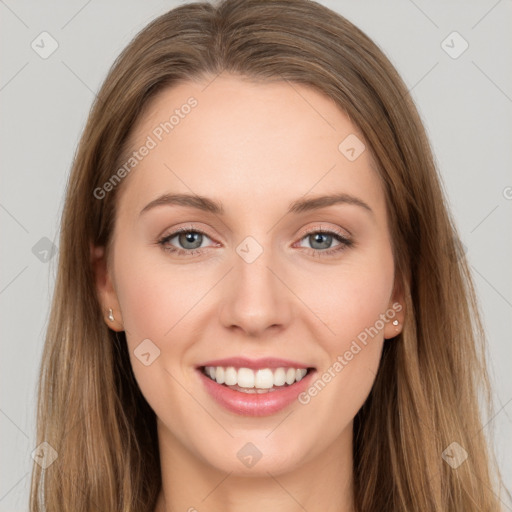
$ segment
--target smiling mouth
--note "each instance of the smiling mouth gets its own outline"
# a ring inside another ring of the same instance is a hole
[[[283,389],[291,387],[316,369],[312,367],[308,368],[263,368],[259,370],[254,370],[247,368],[202,366],[197,368],[208,378],[218,384],[239,392],[251,394],[261,394],[274,392]]]

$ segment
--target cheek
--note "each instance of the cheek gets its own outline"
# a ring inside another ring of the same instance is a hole
[[[205,292],[203,283],[208,282],[208,277],[197,274],[191,279],[190,272],[182,271],[176,266],[170,265],[162,258],[155,259],[154,253],[157,249],[142,248],[131,252],[129,258],[120,257],[116,263],[116,289],[122,312],[125,329],[129,338],[132,343],[147,338],[161,341],[173,337],[174,331],[179,328],[182,319],[190,314],[195,304]],[[122,249],[122,242],[118,247]]]
[[[370,257],[358,259],[343,265],[316,270],[314,274],[302,282],[302,292],[311,308],[323,322],[325,328],[321,329],[321,338],[326,345],[327,352],[331,354],[346,350],[351,341],[361,335],[364,339],[364,332],[368,329],[376,327],[380,332],[384,327],[380,315],[384,314],[389,307],[393,289],[394,277],[394,266],[391,251],[380,250],[374,259]]]
[[[130,254],[129,258],[120,256],[115,262],[115,272],[116,290],[121,310],[130,358],[135,377],[142,392],[155,411],[159,402],[180,393],[173,386],[171,375],[175,375],[175,369],[180,360],[181,355],[186,348],[187,338],[183,334],[183,328],[191,329],[188,321],[191,317],[190,313],[197,298],[197,285],[188,281],[188,287],[178,272],[171,272],[170,268],[152,260],[148,256],[152,251],[135,249],[128,253],[123,251],[123,242],[119,242],[117,254]],[[144,358],[142,354],[150,353]]]
[[[130,359],[136,380],[142,393],[158,417],[166,418],[166,422],[186,431],[186,426],[181,415],[169,416],[169,411],[186,411],[190,406],[190,396],[182,390],[189,388],[188,375],[182,375],[180,366],[189,347],[192,333],[198,319],[194,317],[194,307],[207,291],[207,286],[202,284],[207,276],[198,276],[198,280],[191,280],[190,275],[165,264],[157,263],[147,255],[152,251],[136,250],[130,254],[130,258],[120,258],[116,263],[116,289],[122,313]],[[139,357],[144,353],[149,353],[149,364],[145,365]],[[139,348],[145,346],[144,352]]]
[[[211,266],[192,270],[192,265],[182,269],[176,264],[172,264],[160,255],[155,257],[156,249],[141,247],[130,250],[130,258],[118,257],[115,261],[115,277],[117,294],[122,313],[128,348],[133,370],[141,391],[154,409],[158,411],[158,402],[175,401],[175,407],[187,407],[186,401],[190,398],[183,394],[181,385],[188,387],[194,375],[190,371],[198,358],[191,360],[190,351],[198,337],[206,337],[200,331],[210,319],[214,294],[209,293],[222,274],[217,275]],[[142,350],[138,347],[148,346],[153,359],[153,353],[158,354],[158,358],[147,367],[136,357]],[[120,255],[129,253],[122,248],[137,246],[135,243],[125,242],[120,238],[116,251]]]
[[[329,286],[320,291],[317,286],[308,296],[308,302],[324,323],[325,328],[320,328],[321,335],[317,335],[317,342],[322,348],[326,356],[313,384],[299,400],[304,406],[311,407],[320,414],[321,421],[339,428],[351,421],[368,396],[378,370],[384,339],[383,331],[386,320],[394,316],[390,301],[394,283],[393,260],[391,251],[387,252],[381,249],[378,253],[381,257],[330,270],[324,277]]]
[[[175,313],[180,309],[179,302],[176,292],[170,289],[164,279],[153,279],[155,271],[140,270],[136,273],[128,272],[126,276],[119,276],[123,283],[119,290],[119,299],[123,317],[124,326],[130,343],[135,343],[139,340],[148,338],[158,340],[173,326]]]

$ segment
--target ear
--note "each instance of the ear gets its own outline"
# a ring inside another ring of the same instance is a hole
[[[103,314],[104,321],[110,329],[120,332],[124,330],[122,317],[117,295],[113,286],[112,279],[108,269],[107,260],[104,247],[94,246],[91,242],[90,251],[91,263],[95,280],[95,286],[98,298]],[[112,316],[109,318],[110,309],[112,312]],[[110,320],[113,316],[114,320]]]
[[[392,297],[391,297],[386,314],[387,320],[384,329],[384,339],[390,339],[396,337],[402,332],[406,314],[405,301],[405,297],[401,280],[397,277],[395,281]]]

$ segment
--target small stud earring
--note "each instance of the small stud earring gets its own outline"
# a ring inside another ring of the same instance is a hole
[[[395,319],[392,323],[394,326],[398,326],[399,325],[399,321]]]
[[[109,307],[108,318],[112,323],[114,320],[113,310],[110,308]]]

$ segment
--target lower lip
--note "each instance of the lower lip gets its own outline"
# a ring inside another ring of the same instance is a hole
[[[310,370],[304,378],[293,384],[280,387],[276,390],[261,394],[255,393],[246,393],[230,389],[229,387],[219,384],[205,375],[201,369],[197,369],[208,393],[222,406],[228,410],[239,415],[248,416],[266,416],[274,414],[289,406],[310,384],[315,370]]]

